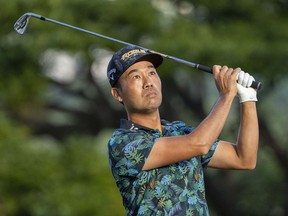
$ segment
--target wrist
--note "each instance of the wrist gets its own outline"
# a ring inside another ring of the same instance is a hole
[[[221,93],[219,97],[221,101],[222,100],[229,102],[230,100],[232,102],[234,99],[235,96],[237,96],[231,93],[222,93],[222,95]]]
[[[243,85],[237,84],[237,88],[238,90],[237,94],[239,98],[240,103],[249,102],[256,102],[257,100],[257,91],[254,89],[250,87],[248,88],[241,86]]]
[[[254,92],[249,93],[251,94],[243,94],[241,95],[240,93],[239,97],[239,101],[242,105],[242,103],[251,102],[255,102],[259,101],[257,99],[256,91]]]
[[[239,98],[240,101],[240,104],[255,103],[258,101],[257,98],[253,100],[244,100],[246,101],[242,100],[242,102]]]

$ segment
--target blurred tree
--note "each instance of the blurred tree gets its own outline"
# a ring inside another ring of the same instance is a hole
[[[119,195],[109,169],[107,158],[107,150],[105,144],[111,132],[103,130],[97,138],[90,137],[72,136],[68,139],[64,141],[62,145],[48,138],[32,138],[28,136],[25,128],[17,126],[7,121],[5,117],[1,116],[0,128],[0,190],[1,194],[0,207],[0,215],[40,215],[44,216],[59,215],[63,216],[84,215],[111,215],[111,210],[115,211],[114,215],[123,215],[124,212]],[[11,131],[15,132],[13,136],[10,135]]]
[[[108,169],[108,165],[100,166],[107,155],[98,152],[99,146],[105,146],[109,135],[105,134],[104,140],[95,141],[94,137],[101,136],[104,128],[118,128],[119,119],[126,116],[121,105],[114,102],[110,96],[109,86],[105,78],[107,62],[113,51],[118,50],[122,45],[32,18],[25,35],[21,36],[14,32],[12,27],[17,18],[29,11],[109,36],[146,47],[161,52],[206,65],[225,64],[234,67],[240,66],[243,70],[251,72],[256,79],[263,82],[264,87],[259,93],[260,145],[258,165],[255,171],[245,172],[207,170],[207,195],[212,215],[288,215],[287,191],[288,167],[286,130],[287,77],[286,72],[288,47],[286,43],[288,37],[287,20],[287,0],[231,1],[150,0],[140,1],[126,0],[94,1],[74,0],[66,1],[48,0],[44,2],[33,0],[28,1],[16,0],[12,2],[1,0],[0,63],[1,67],[0,76],[0,105],[1,111],[0,150],[0,211],[5,211],[7,215],[104,215],[112,209],[123,215],[120,197]],[[181,64],[166,60],[159,70],[162,78],[164,99],[161,109],[163,118],[168,120],[183,119],[192,125],[196,125],[205,117],[218,95],[211,75],[201,73]],[[239,117],[235,114],[239,108],[237,101],[221,137],[235,141]]]

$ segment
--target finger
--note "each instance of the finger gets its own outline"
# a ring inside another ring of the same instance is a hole
[[[239,68],[234,69],[232,73],[233,73],[233,76],[236,81],[237,81],[240,71],[241,73],[241,68],[237,67]]]
[[[228,69],[229,68],[225,65],[221,67],[220,70],[220,71],[225,73]]]
[[[238,84],[242,85],[244,78],[245,72],[244,71],[240,71],[237,79]]]
[[[242,71],[240,67],[236,67],[238,68],[234,69],[234,74],[235,72],[238,77],[238,74]]]
[[[244,76],[244,78],[242,84],[244,87],[248,87],[248,83],[250,76],[250,74],[249,73],[245,73]]]
[[[250,75],[247,85],[247,87],[250,87],[251,86],[253,81],[255,81],[254,77]]]
[[[219,74],[220,77],[223,78],[227,75],[227,72],[229,68],[225,65],[222,67],[221,68]]]
[[[219,65],[213,65],[213,70],[220,70],[221,68],[221,66]]]
[[[213,68],[213,74],[218,74],[221,68],[221,66],[219,65],[214,65]]]

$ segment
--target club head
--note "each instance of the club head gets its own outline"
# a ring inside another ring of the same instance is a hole
[[[17,33],[22,34],[24,34],[25,31],[29,22],[29,20],[31,16],[31,14],[30,13],[26,13],[20,17],[15,23],[14,25],[14,29]]]

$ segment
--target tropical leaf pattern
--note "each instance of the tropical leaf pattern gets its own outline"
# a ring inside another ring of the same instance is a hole
[[[123,199],[124,206],[128,215],[153,215],[160,216],[164,215],[171,216],[176,215],[195,216],[199,215],[204,216],[209,214],[207,203],[205,197],[205,191],[203,171],[209,162],[216,148],[218,141],[214,143],[208,154],[202,156],[196,157],[167,166],[147,171],[142,171],[142,168],[153,146],[157,139],[163,136],[176,136],[188,134],[192,132],[193,128],[180,121],[170,122],[162,120],[163,130],[162,134],[159,130],[150,129],[136,125],[129,121],[122,121],[120,128],[115,131],[108,143],[109,159],[111,170]]]

